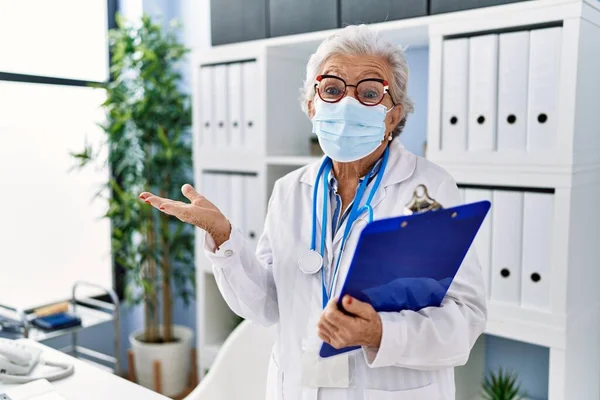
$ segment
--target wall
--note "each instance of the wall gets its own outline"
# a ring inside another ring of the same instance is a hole
[[[414,104],[414,113],[408,116],[407,122],[400,139],[407,149],[420,156],[424,155],[423,150],[423,146],[426,140],[427,132],[428,76],[428,58],[429,52],[428,48],[412,48],[407,50],[406,56],[410,71],[408,87],[408,94]]]
[[[549,373],[548,369],[549,361],[549,350],[546,348],[488,335],[486,339],[486,350],[485,354],[486,362],[486,374],[492,370],[496,371],[499,366],[518,374],[518,378],[524,393],[526,393],[528,399],[535,400],[542,400],[548,398],[548,387]]]

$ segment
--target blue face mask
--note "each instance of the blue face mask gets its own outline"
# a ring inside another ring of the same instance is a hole
[[[388,111],[384,105],[370,106],[365,106],[352,97],[347,96],[337,103],[328,103],[316,98],[315,104],[315,114],[312,120],[313,126],[313,131],[318,137],[320,145],[325,154],[335,161],[344,162],[350,162],[358,160],[374,152],[385,138],[385,118]]]

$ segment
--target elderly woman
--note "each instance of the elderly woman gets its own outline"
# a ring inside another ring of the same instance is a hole
[[[302,106],[313,123],[313,129],[326,156],[323,160],[290,173],[276,183],[270,200],[263,234],[255,253],[244,238],[218,209],[189,185],[182,187],[183,194],[192,202],[188,205],[142,192],[141,198],[163,212],[206,230],[205,250],[213,264],[214,274],[221,292],[231,308],[239,315],[263,325],[278,324],[278,338],[274,347],[269,372],[269,397],[275,399],[348,399],[353,400],[372,399],[449,400],[455,398],[453,367],[466,363],[474,342],[484,329],[486,317],[482,274],[473,253],[468,254],[440,307],[429,307],[419,311],[377,312],[368,304],[346,296],[341,300],[346,314],[336,307],[337,296],[346,277],[359,234],[370,219],[369,213],[358,213],[359,206],[369,202],[375,219],[402,215],[417,185],[425,184],[434,198],[446,207],[461,203],[459,192],[451,176],[438,166],[407,151],[398,139],[412,105],[407,96],[408,67],[402,49],[384,41],[373,29],[363,25],[347,27],[325,40],[308,61]],[[318,351],[323,341],[335,347],[360,346],[358,350],[329,358],[319,358]]]

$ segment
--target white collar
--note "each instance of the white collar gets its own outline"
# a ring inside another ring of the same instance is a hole
[[[416,167],[417,156],[407,150],[397,137],[390,144],[390,150],[388,163],[382,179],[381,186],[385,187],[402,182],[412,176]],[[320,166],[324,158],[323,156],[319,161],[311,164],[305,169],[300,177],[300,181],[313,187]]]

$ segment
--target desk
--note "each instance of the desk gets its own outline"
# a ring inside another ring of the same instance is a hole
[[[87,363],[29,339],[22,339],[18,341],[30,346],[41,347],[43,351],[42,356],[46,359],[59,362],[72,363],[75,367],[75,371],[72,376],[52,383],[58,393],[68,400],[139,400],[169,400],[168,398]],[[0,393],[5,389],[14,386],[0,383]],[[32,374],[34,376],[40,367],[36,366]]]

